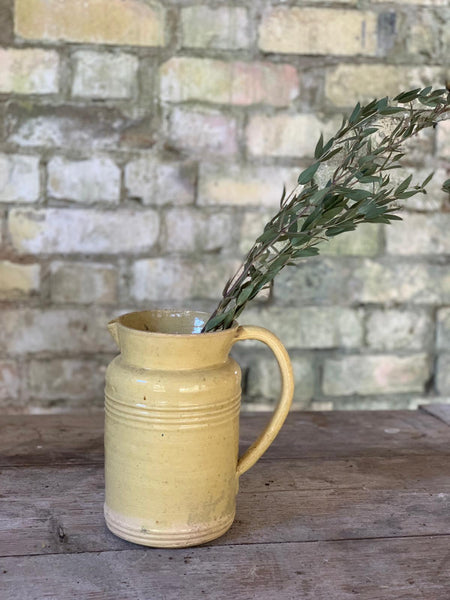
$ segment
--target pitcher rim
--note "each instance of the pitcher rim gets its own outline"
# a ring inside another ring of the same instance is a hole
[[[238,321],[233,321],[232,326],[224,330],[216,331],[193,333],[168,333],[156,331],[146,331],[134,328],[126,325],[121,322],[122,318],[130,315],[144,313],[156,313],[177,316],[194,314],[199,315],[205,315],[205,324],[211,313],[204,311],[186,309],[167,308],[169,309],[153,309],[133,311],[122,314],[108,322],[108,325],[116,324],[139,335],[147,335],[177,338],[190,338],[208,335],[223,336],[230,335],[230,333],[236,331],[239,326]]]

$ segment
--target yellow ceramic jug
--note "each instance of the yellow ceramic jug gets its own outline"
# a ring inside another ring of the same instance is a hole
[[[235,497],[238,490],[238,478],[260,458],[278,433],[289,411],[293,394],[292,368],[286,351],[278,338],[266,329],[252,326],[235,326],[225,331],[200,333],[208,314],[188,311],[153,310],[126,314],[109,323],[108,327],[121,352],[109,365],[106,375],[105,400],[105,517],[108,528],[119,537],[140,544],[157,547],[183,547],[200,544],[218,537],[230,529],[235,513]],[[241,372],[239,366],[228,354],[235,341],[258,339],[271,347],[279,364],[282,377],[282,393],[277,407],[268,425],[253,445],[238,459]]]

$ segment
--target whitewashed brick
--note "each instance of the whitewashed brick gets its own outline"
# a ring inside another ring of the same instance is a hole
[[[439,156],[443,158],[450,159],[450,119],[442,122],[438,123],[437,128],[437,148]]]
[[[434,328],[431,316],[428,312],[393,309],[387,310],[379,309],[373,311],[369,316],[367,320],[367,345],[371,348],[384,351],[397,350],[422,350],[427,348],[432,342]]]
[[[437,313],[437,339],[436,344],[438,349],[443,350],[450,350],[450,308],[445,307],[438,310]]]
[[[450,254],[450,215],[446,213],[418,214],[408,214],[404,213],[402,221],[390,227],[386,228],[386,235],[387,251],[392,254],[403,255],[444,254]]]
[[[230,104],[246,106],[254,104],[264,103],[276,106],[287,106],[299,93],[299,80],[297,71],[293,65],[264,62],[227,62],[213,59],[188,57],[173,57],[160,67],[160,96],[162,100],[171,102],[200,101],[224,104]]]
[[[165,247],[168,252],[173,252],[218,251],[224,248],[229,248],[233,243],[234,222],[231,213],[226,214],[222,212],[209,213],[189,208],[180,208],[167,211],[165,219],[165,228],[166,234]]]
[[[72,96],[98,98],[128,98],[134,95],[137,85],[137,77],[138,61],[137,57],[129,54],[118,54],[87,51],[77,51],[73,55],[75,65],[72,92]]]
[[[24,264],[14,263],[8,260],[0,261],[0,299],[5,299],[10,300],[28,296],[39,291],[40,283],[40,265],[36,264]]]
[[[278,167],[257,167],[249,166],[245,167],[235,164],[225,164],[219,165],[204,163],[200,166],[199,179],[198,204],[205,205],[252,206],[277,208],[282,194],[284,183],[289,191],[296,185],[298,174],[298,169],[289,169]]]
[[[57,309],[53,308],[33,309],[29,308],[17,309],[4,309],[0,314],[0,351],[19,356],[43,352],[55,355],[62,352],[93,354],[100,352],[115,352],[116,348],[105,324],[115,316],[112,312],[96,308],[83,307],[82,309]]]
[[[274,116],[256,114],[251,116],[246,131],[246,142],[250,154],[257,156],[292,156],[297,157],[312,156],[317,142],[322,132],[326,138],[335,133],[335,121],[325,123],[321,122],[314,114],[292,114],[280,113]]]
[[[241,7],[222,6],[217,8],[196,5],[181,9],[182,46],[189,48],[214,48],[235,50],[248,47],[250,42],[249,35],[249,24],[247,10]]]
[[[20,380],[21,378],[18,366],[16,362],[7,360],[0,360],[0,402],[5,403],[6,400],[8,404],[17,402],[20,391]]]
[[[350,296],[355,302],[372,303],[381,303],[442,304],[450,303],[450,274],[446,266],[434,264],[427,264],[416,261],[412,262],[397,259],[393,262],[382,260],[367,260],[357,264],[347,281],[345,288],[351,291]]]
[[[450,353],[440,354],[437,361],[436,376],[436,385],[438,393],[444,395],[450,395]]]
[[[39,158],[30,156],[20,155],[13,155],[0,154],[0,202],[34,202],[38,200],[40,192],[39,173]]]
[[[52,94],[58,92],[58,81],[59,57],[57,51],[32,48],[21,49],[15,48],[0,48],[0,93],[33,94]]]
[[[72,200],[85,203],[102,202],[109,202],[118,203],[120,196],[120,169],[111,159],[104,157],[95,157],[90,159],[76,161],[68,160],[62,157],[53,157],[48,164],[48,181],[47,188],[48,194],[54,198]]]
[[[424,353],[401,357],[393,355],[361,356],[348,356],[338,359],[329,359],[325,360],[324,370],[323,391],[326,395],[337,396],[349,396],[355,394],[367,395],[396,393],[423,392],[430,373],[430,366],[428,356]]]
[[[145,205],[163,205],[167,204],[184,205],[194,203],[196,173],[194,165],[189,162],[162,163],[152,157],[145,156],[127,163],[125,170],[125,185],[129,196],[140,199]]]
[[[36,210],[23,210],[17,209],[10,212],[8,223],[9,231],[14,248],[20,253],[46,254],[59,253],[82,253],[103,254],[138,253],[150,250],[157,241],[159,230],[159,219],[157,213],[150,209],[143,211],[122,210],[108,211],[55,208]]]
[[[352,106],[358,101],[363,102],[386,96],[394,96],[405,90],[430,85],[439,87],[444,77],[444,70],[440,67],[432,67],[426,66],[416,67],[392,65],[372,65],[339,64],[332,69],[329,69],[326,76],[325,91],[326,98],[336,106]]]
[[[87,304],[91,303],[104,304],[110,304],[117,301],[118,272],[116,268],[112,265],[97,263],[56,262],[51,265],[50,292],[52,303],[76,303]]]
[[[279,398],[281,387],[281,379],[278,366],[274,358],[255,358],[250,365],[247,382],[247,396],[259,398],[273,403]],[[293,369],[294,383],[294,403],[305,405],[314,396],[315,378],[313,367],[311,361],[306,358],[295,357],[291,357],[291,361]]]
[[[272,330],[282,341],[287,348],[310,349],[355,348],[362,344],[363,336],[363,315],[361,311],[347,308],[326,306],[322,307],[305,306],[292,308],[284,308],[272,306],[267,308],[257,309],[249,307],[243,315],[246,324],[258,325]]]
[[[171,144],[178,148],[184,149],[201,157],[212,154],[223,155],[229,155],[236,154],[238,150],[238,126],[235,118],[214,110],[200,109],[191,109],[183,107],[176,107],[171,110],[168,119],[168,136]]]
[[[31,360],[28,367],[28,394],[32,400],[40,400],[40,406],[50,406],[64,405],[68,401],[77,401],[78,408],[81,400],[89,403],[89,407],[96,406],[100,407],[103,402],[103,392],[106,366],[90,359],[86,360],[72,359],[46,359],[44,360]]]
[[[319,245],[320,254],[330,256],[375,256],[381,252],[381,229],[380,225],[372,223],[364,223],[359,225],[356,230],[333,237]]]
[[[260,27],[258,44],[260,49],[265,52],[296,54],[350,56],[356,55],[375,56],[377,49],[377,18],[375,13],[343,9],[287,7],[278,5],[267,9],[263,15]]]
[[[167,301],[175,302],[181,307],[184,300],[193,298],[218,300],[225,283],[238,267],[238,262],[228,259],[216,260],[204,259],[200,262],[191,261],[186,259],[162,257],[135,261],[132,268],[130,288],[130,292],[133,299],[140,302]]]

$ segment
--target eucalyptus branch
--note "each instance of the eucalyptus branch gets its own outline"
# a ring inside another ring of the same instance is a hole
[[[391,180],[390,171],[401,167],[405,142],[423,130],[450,116],[450,95],[446,89],[433,90],[429,87],[400,93],[391,104],[387,97],[380,100],[374,100],[365,106],[357,104],[349,117],[344,119],[337,133],[325,143],[322,134],[314,151],[315,162],[299,174],[297,186],[287,195],[284,188],[279,210],[266,225],[236,272],[225,285],[221,300],[204,327],[204,332],[229,328],[245,307],[261,290],[269,285],[277,274],[287,265],[292,265],[307,257],[319,254],[318,243],[354,229],[361,223],[388,223],[402,218],[392,212],[398,208],[398,202],[420,193],[426,193],[426,186],[432,178],[432,173],[419,185],[411,185],[411,175],[396,185]],[[443,184],[443,189],[450,192],[450,179]]]

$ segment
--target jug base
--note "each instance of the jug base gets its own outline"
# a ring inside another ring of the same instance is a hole
[[[233,523],[235,514],[229,515],[225,518],[215,522],[213,526],[209,523],[205,526],[195,526],[178,531],[152,530],[141,527],[137,527],[130,521],[134,521],[111,510],[105,503],[104,508],[104,515],[107,527],[113,534],[121,538],[136,544],[160,548],[181,548],[199,545],[215,539],[226,533]]]

